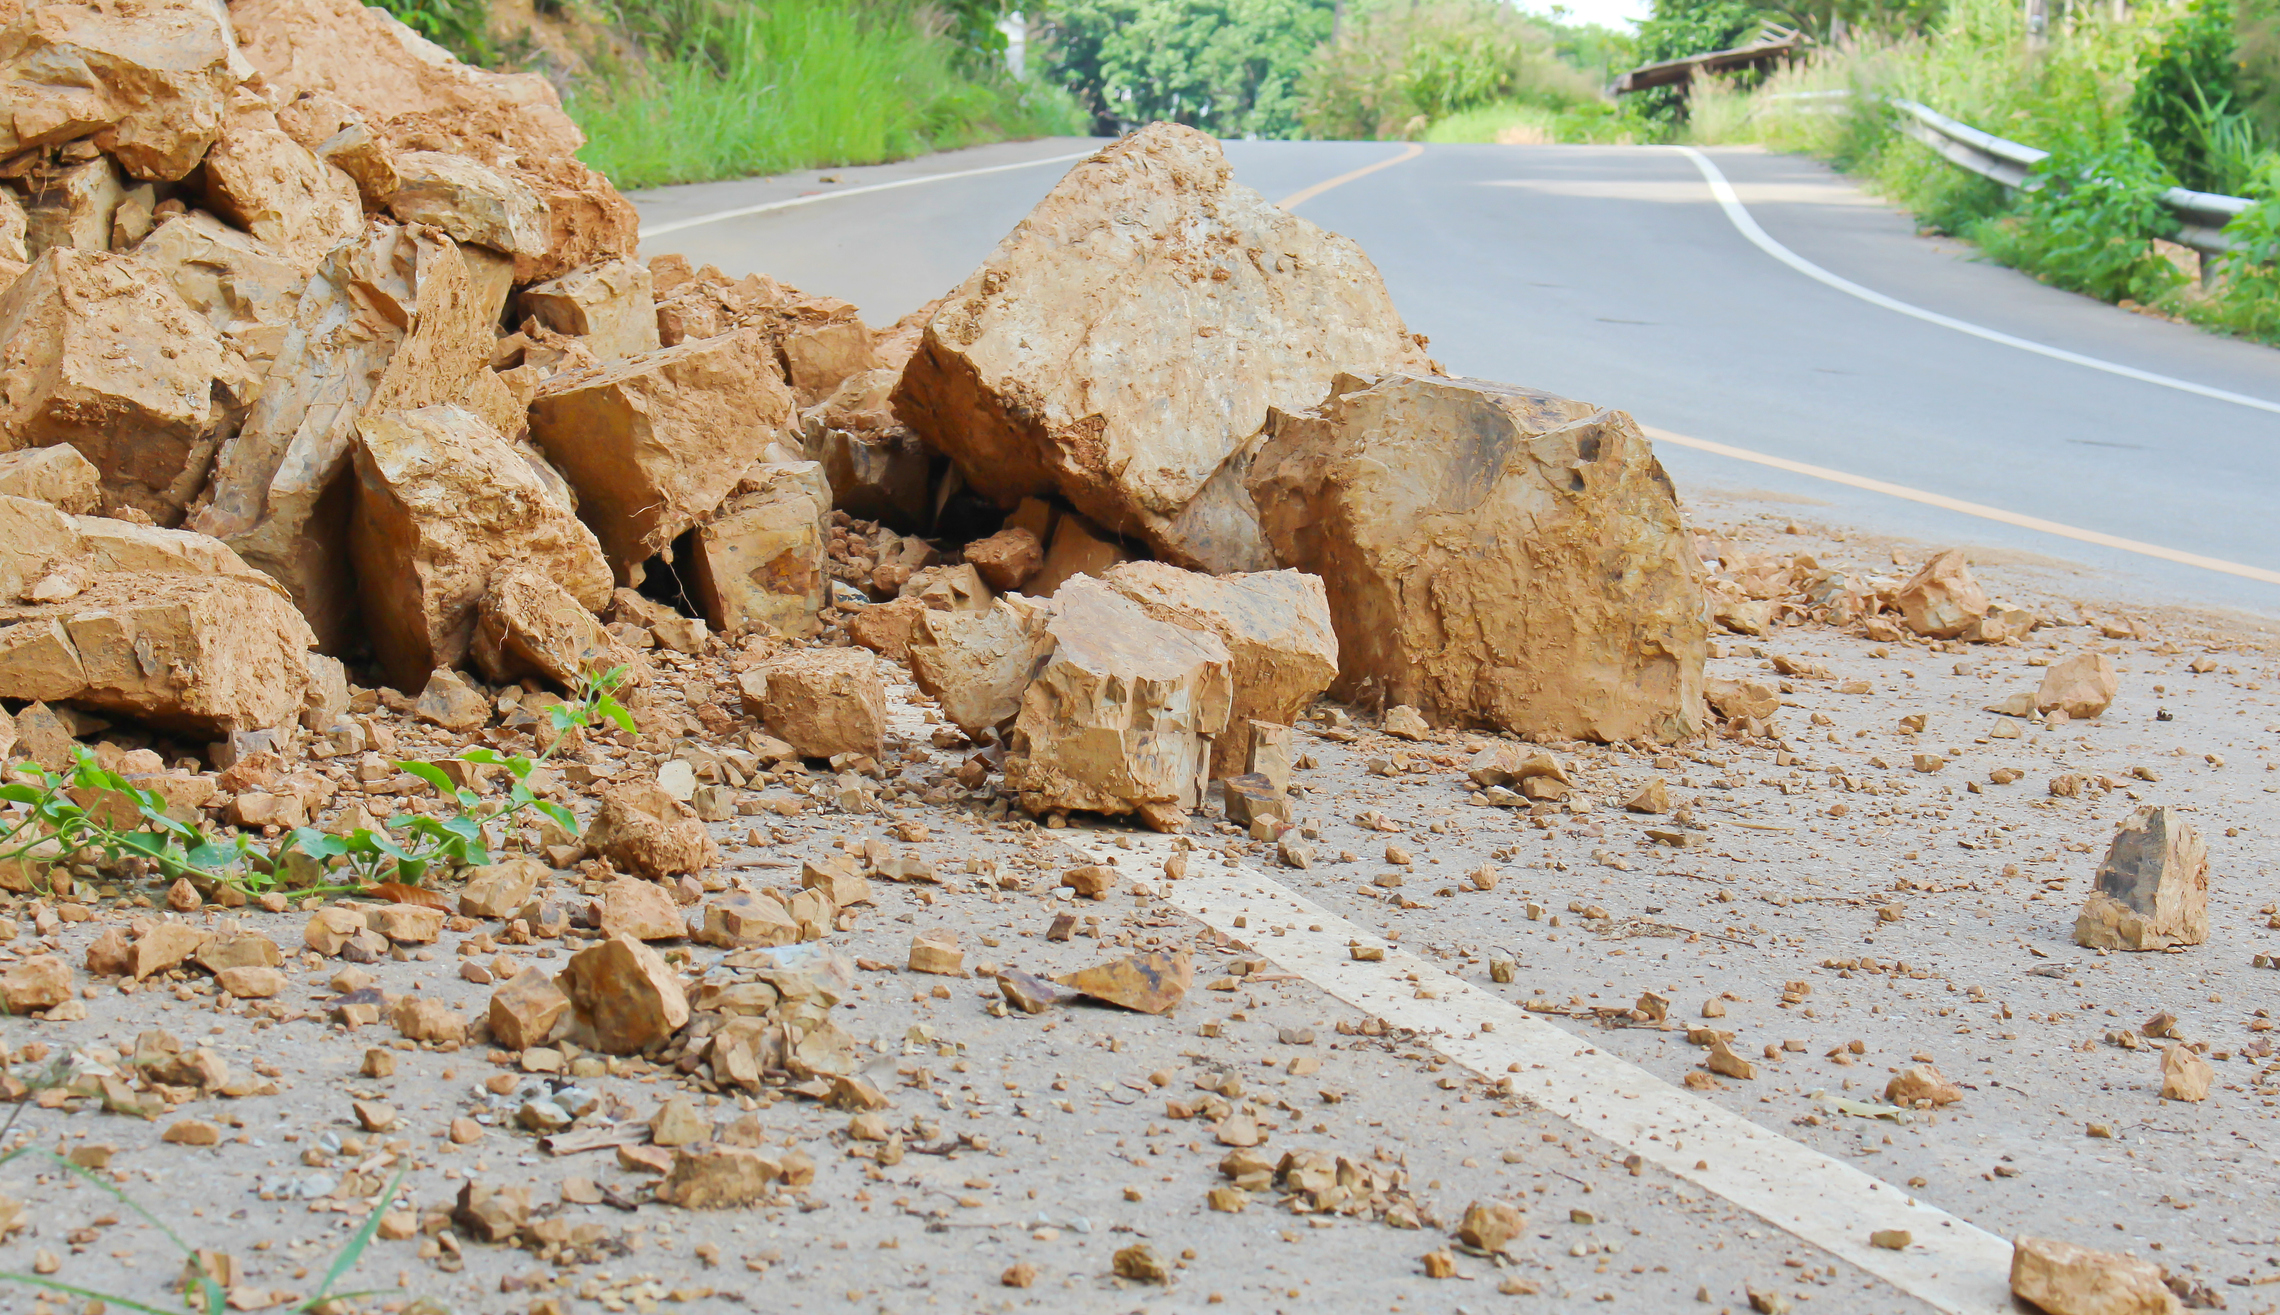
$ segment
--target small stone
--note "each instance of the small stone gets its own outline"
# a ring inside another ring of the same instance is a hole
[[[913,972],[938,975],[964,976],[962,952],[957,945],[955,932],[936,929],[918,933],[912,940],[907,967]]]
[[[1114,889],[1116,877],[1114,870],[1098,865],[1089,865],[1072,869],[1062,875],[1059,885],[1075,891],[1079,897],[1103,901]]]
[[[1000,993],[1008,1004],[1025,1014],[1037,1014],[1063,999],[1066,994],[1051,983],[1020,970],[1003,969],[996,975]]]
[[[492,1041],[510,1050],[522,1050],[543,1044],[572,1005],[568,995],[543,970],[528,968],[493,991],[486,1014]]]
[[[2077,943],[2087,948],[2142,951],[2205,943],[2209,928],[2207,902],[2209,878],[2206,846],[2194,828],[2165,806],[2144,806],[2124,820],[2097,871],[2094,888],[2077,919],[2074,932]]]
[[[376,1047],[366,1049],[361,1060],[360,1075],[369,1079],[383,1079],[393,1076],[396,1066],[395,1051]]]
[[[1012,1288],[1026,1289],[1034,1285],[1039,1273],[1036,1266],[1027,1262],[1017,1262],[1004,1270],[1000,1277],[1001,1286]]]
[[[1905,1250],[1912,1244],[1913,1238],[1909,1231],[1901,1229],[1883,1229],[1873,1231],[1870,1236],[1870,1244],[1876,1248],[1898,1251]]]
[[[509,1187],[482,1181],[469,1181],[461,1186],[452,1215],[453,1220],[481,1241],[496,1243],[511,1241],[527,1221],[531,1207],[528,1190],[521,1187]]]
[[[1626,811],[1643,814],[1664,814],[1670,812],[1667,787],[1663,779],[1659,777],[1648,780],[1622,805]]]
[[[2176,1315],[2181,1306],[2164,1283],[2161,1267],[2126,1255],[2098,1251],[2051,1239],[2019,1236],[2015,1241],[2010,1271],[2011,1293],[2049,1315]]]
[[[62,1005],[73,998],[73,973],[67,961],[56,955],[43,955],[23,960],[0,974],[0,1004],[8,1014],[18,1016]]]
[[[391,1106],[378,1102],[361,1100],[352,1102],[352,1109],[359,1126],[366,1132],[385,1132],[395,1125],[395,1113]]]
[[[672,1166],[665,1181],[657,1187],[656,1198],[689,1209],[710,1209],[748,1205],[765,1196],[774,1182],[789,1179],[786,1168],[791,1156],[780,1161],[743,1147],[681,1147],[674,1150]]]
[[[605,887],[597,924],[605,935],[629,937],[643,941],[680,939],[687,934],[673,896],[659,883],[644,878],[622,877],[612,881]]]
[[[2107,709],[2118,692],[2120,674],[2111,659],[2102,653],[2091,652],[2078,654],[2054,664],[2047,670],[2034,699],[2035,711],[2046,713],[2060,712],[2070,719],[2095,718]]]
[[[1421,1258],[1425,1276],[1431,1279],[1447,1279],[1457,1277],[1457,1268],[1453,1253],[1446,1249],[1440,1249],[1428,1253]]]
[[[447,1126],[447,1139],[455,1145],[471,1145],[481,1140],[484,1134],[484,1127],[472,1118],[456,1117]]]
[[[555,981],[569,998],[580,1024],[591,1028],[597,1048],[611,1054],[634,1054],[670,1037],[689,1021],[690,1013],[685,990],[678,975],[646,944],[623,937],[614,937],[573,955],[566,969]]]
[[[177,879],[169,888],[167,896],[167,904],[169,908],[178,912],[195,912],[203,906],[204,901],[194,885],[186,877]]]
[[[1733,1051],[1726,1041],[1721,1039],[1712,1044],[1704,1065],[1713,1073],[1740,1080],[1754,1080],[1756,1075],[1754,1065]]]
[[[1934,1064],[1918,1064],[1899,1073],[1888,1082],[1884,1095],[1887,1102],[1906,1107],[1941,1107],[1963,1100],[1964,1091],[1942,1075]]]
[[[461,674],[448,668],[440,668],[432,673],[415,701],[412,712],[415,719],[457,732],[469,731],[488,724],[492,711],[490,701]]]
[[[2214,1079],[2214,1068],[2188,1047],[2181,1044],[2167,1047],[2163,1052],[2161,1098],[2189,1102],[2198,1102],[2206,1099]]]
[[[1115,1275],[1128,1280],[1160,1284],[1170,1282],[1170,1269],[1146,1243],[1136,1243],[1115,1252],[1112,1264]]]
[[[457,1044],[465,1042],[467,1031],[467,1019],[441,1001],[414,995],[401,1000],[391,1011],[391,1021],[401,1036],[413,1041]]]
[[[1056,977],[1053,981],[1095,999],[1151,1015],[1164,1014],[1177,1006],[1193,984],[1193,959],[1186,949],[1173,951],[1151,950]]]
[[[1525,1217],[1521,1211],[1508,1203],[1490,1200],[1475,1200],[1468,1204],[1456,1232],[1457,1239],[1466,1245],[1488,1253],[1500,1251],[1525,1230]]]
[[[1429,737],[1431,729],[1418,709],[1409,705],[1395,705],[1384,714],[1380,729],[1387,735],[1413,741],[1420,741]]]
[[[240,999],[270,999],[282,994],[287,980],[280,971],[274,968],[255,966],[241,966],[222,969],[216,976],[217,983],[227,994]]]
[[[664,1147],[675,1147],[711,1140],[712,1126],[700,1116],[693,1101],[685,1096],[675,1096],[661,1103],[649,1122],[652,1145]]]
[[[220,1129],[213,1124],[194,1119],[182,1119],[170,1125],[162,1135],[162,1141],[172,1144],[195,1146],[216,1146],[220,1140]]]

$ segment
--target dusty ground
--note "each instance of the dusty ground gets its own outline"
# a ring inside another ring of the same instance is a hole
[[[811,808],[717,826],[727,878],[790,885],[802,857],[928,826],[929,857],[946,884],[926,889],[874,881],[880,904],[821,947],[862,963],[840,1025],[868,1043],[867,1074],[890,1095],[909,1153],[882,1168],[846,1115],[791,1098],[707,1097],[721,1120],[752,1112],[771,1137],[817,1162],[814,1184],[762,1209],[699,1213],[645,1203],[648,1179],[604,1151],[553,1157],[511,1126],[516,1100],[480,1085],[506,1069],[488,1045],[447,1053],[324,1021],[335,960],[298,960],[283,1021],[215,1005],[210,990],[89,988],[84,1022],[7,1021],[5,1035],[21,1047],[129,1049],[146,1028],[274,1076],[276,1095],[195,1101],[148,1123],[98,1110],[20,1107],[18,1143],[114,1146],[109,1172],[189,1241],[236,1255],[251,1291],[308,1293],[391,1174],[420,1212],[446,1209],[461,1180],[526,1184],[564,1219],[601,1225],[604,1241],[569,1259],[432,1235],[376,1242],[347,1286],[388,1289],[379,1309],[1744,1310],[1762,1304],[1879,1312],[1930,1308],[1653,1164],[1627,1170],[1619,1150],[1435,1049],[1440,1037],[1359,1034],[1366,1015],[1281,967],[1274,929],[1217,932],[1182,909],[1151,858],[1165,841],[1081,820],[1065,831],[918,799],[960,755],[930,749],[921,702],[899,712],[912,791],[864,816]],[[2059,621],[2013,647],[1884,646],[1817,627],[1722,638],[1712,674],[1775,680],[1776,655],[1827,669],[1788,679],[1777,743],[1710,742],[1654,754],[1558,745],[1590,809],[1532,820],[1525,812],[1467,806],[1462,765],[1477,736],[1421,744],[1310,726],[1299,813],[1317,834],[1310,871],[1278,864],[1270,847],[1229,834],[1213,808],[1190,829],[1195,842],[1675,1085],[1702,1063],[1683,1031],[1715,997],[1755,1078],[1693,1095],[2003,1236],[2042,1234],[2133,1252],[2206,1285],[2226,1310],[2280,1310],[2280,1067],[2262,1013],[2280,1003],[2272,655],[2229,619],[2133,614],[2150,638],[2106,639],[2044,564],[1982,567],[1990,591]],[[2115,823],[2141,801],[2184,809],[2212,852],[2212,939],[2182,954],[2096,955],[2072,943],[2071,923]],[[1207,1207],[1224,1178],[1206,1120],[1168,1117],[1222,1085],[1255,1111],[1270,1155],[1325,1149],[1401,1173],[1424,1228],[1297,1214],[1257,1195],[1236,1215]],[[0,1189],[32,1204],[0,1266],[159,1304],[179,1262],[118,1202],[17,1160]],[[1083,1005],[1005,1014],[987,977],[938,978],[898,970],[916,932],[958,931],[969,969],[1069,970],[1120,952],[1119,946],[1194,942],[1197,987],[1161,1019]],[[2103,717],[2054,732],[1979,710],[2035,684],[2042,664],[2092,646],[2122,666],[2121,696]],[[543,965],[576,943],[469,943],[498,926],[446,935],[432,948],[372,970],[390,991],[418,990],[479,1016],[490,988],[460,980],[462,955],[487,963],[499,952]],[[1701,528],[1891,574],[1890,545],[1832,538],[1802,511],[1706,499]],[[2166,1009],[2207,1046],[2218,1090],[2204,1104],[2159,1099],[2159,1046],[2108,1040]],[[1469,1200],[1524,1202],[1529,1232],[1504,1264],[1457,1255],[1458,1279],[1424,1277]],[[1890,1073],[1927,1057],[1968,1091],[1962,1103],[1901,1123],[1837,1113],[1816,1093],[1877,1101]],[[646,1118],[674,1086],[638,1064],[584,1057],[575,1083],[599,1098],[589,1123]],[[1139,887],[1071,901],[1053,884],[1084,853],[1124,854]],[[1695,821],[1686,848],[1650,840],[1670,818],[1640,817],[1615,806],[1649,776]],[[43,943],[19,909],[17,956],[54,946],[76,962],[106,923],[62,923]],[[1111,1253],[1141,1240],[1175,1265],[1168,1287],[1111,1275]],[[1652,990],[1672,998],[1670,1024],[1597,1021]],[[160,1143],[178,1118],[224,1124],[212,1148]],[[351,1099],[383,1100],[398,1113],[386,1134],[359,1133]],[[240,913],[291,950],[307,916]],[[399,1051],[393,1077],[360,1076],[371,1046]],[[457,1147],[442,1135],[454,1117],[490,1125]],[[0,1311],[41,1308],[28,1289],[0,1289]],[[1035,1286],[1001,1287],[1018,1262],[1036,1267]],[[2053,797],[2054,777],[2086,780],[2081,797]],[[1484,863],[1503,878],[1492,891],[1464,879]],[[1062,943],[1044,933],[1073,912],[1079,933]]]

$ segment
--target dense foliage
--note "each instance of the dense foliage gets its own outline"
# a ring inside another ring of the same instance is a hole
[[[1094,132],[1110,136],[1151,121],[1169,119],[1227,137],[1288,138],[1301,135],[1300,84],[1313,51],[1330,37],[1335,15],[1333,0],[1061,0],[1046,10],[1047,26],[1039,48],[1040,62],[1090,112]]]
[[[1350,15],[1336,39],[1321,49],[1309,71],[1304,123],[1312,136],[1342,138],[1423,135],[1432,123],[1494,105],[1522,105],[1554,110],[1597,99],[1590,77],[1558,58],[1549,33],[1507,5],[1488,0],[1384,0]]]

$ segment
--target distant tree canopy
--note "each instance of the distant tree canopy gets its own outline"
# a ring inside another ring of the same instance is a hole
[[[1093,115],[1097,132],[1110,136],[1156,119],[1180,122],[1223,137],[1292,138],[1302,135],[1300,85],[1313,52],[1332,35],[1335,0],[1058,0],[1047,10],[1038,52],[1049,76],[1070,90]]]

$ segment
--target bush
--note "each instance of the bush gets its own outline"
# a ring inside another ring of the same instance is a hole
[[[2157,41],[2147,52],[2128,103],[2129,130],[2181,179],[2185,186],[2198,190],[2218,190],[2240,167],[2224,168],[2225,146],[2215,141],[2232,112],[2237,91],[2232,62],[2234,43],[2234,9],[2230,0],[2193,0],[2161,28]]]
[[[2158,202],[2162,192],[2174,184],[2144,142],[2130,140],[2096,153],[2070,149],[2056,151],[2036,167],[2013,215],[1981,223],[1970,233],[1992,256],[2059,286],[2107,300],[2154,301],[2184,281],[2181,272],[2151,246],[2153,239],[2174,236],[2179,221]]]
[[[1383,0],[1350,16],[1336,40],[1317,53],[1306,78],[1305,124],[1311,136],[1342,139],[1422,136],[1433,122],[1492,106],[1567,111],[1599,99],[1590,77],[1555,57],[1550,35],[1508,6],[1489,0]]]
[[[1046,11],[1048,26],[1040,50],[1041,62],[1091,114],[1094,132],[1112,136],[1158,119],[1179,122],[1224,137],[1289,138],[1301,135],[1299,82],[1312,51],[1330,36],[1334,15],[1333,0],[1060,0]]]
[[[570,90],[565,106],[590,138],[580,157],[624,189],[759,174],[816,166],[877,162],[990,139],[1081,132],[1084,119],[1066,94],[1034,81],[1014,80],[998,66],[971,56],[943,31],[939,11],[902,4],[851,4],[820,0],[748,0],[720,5],[709,0],[641,0],[621,6],[618,23],[634,38],[635,56],[605,64]]]
[[[446,48],[463,61],[479,64],[489,63],[495,54],[488,33],[489,13],[485,0],[377,0],[378,5],[423,36]]]

